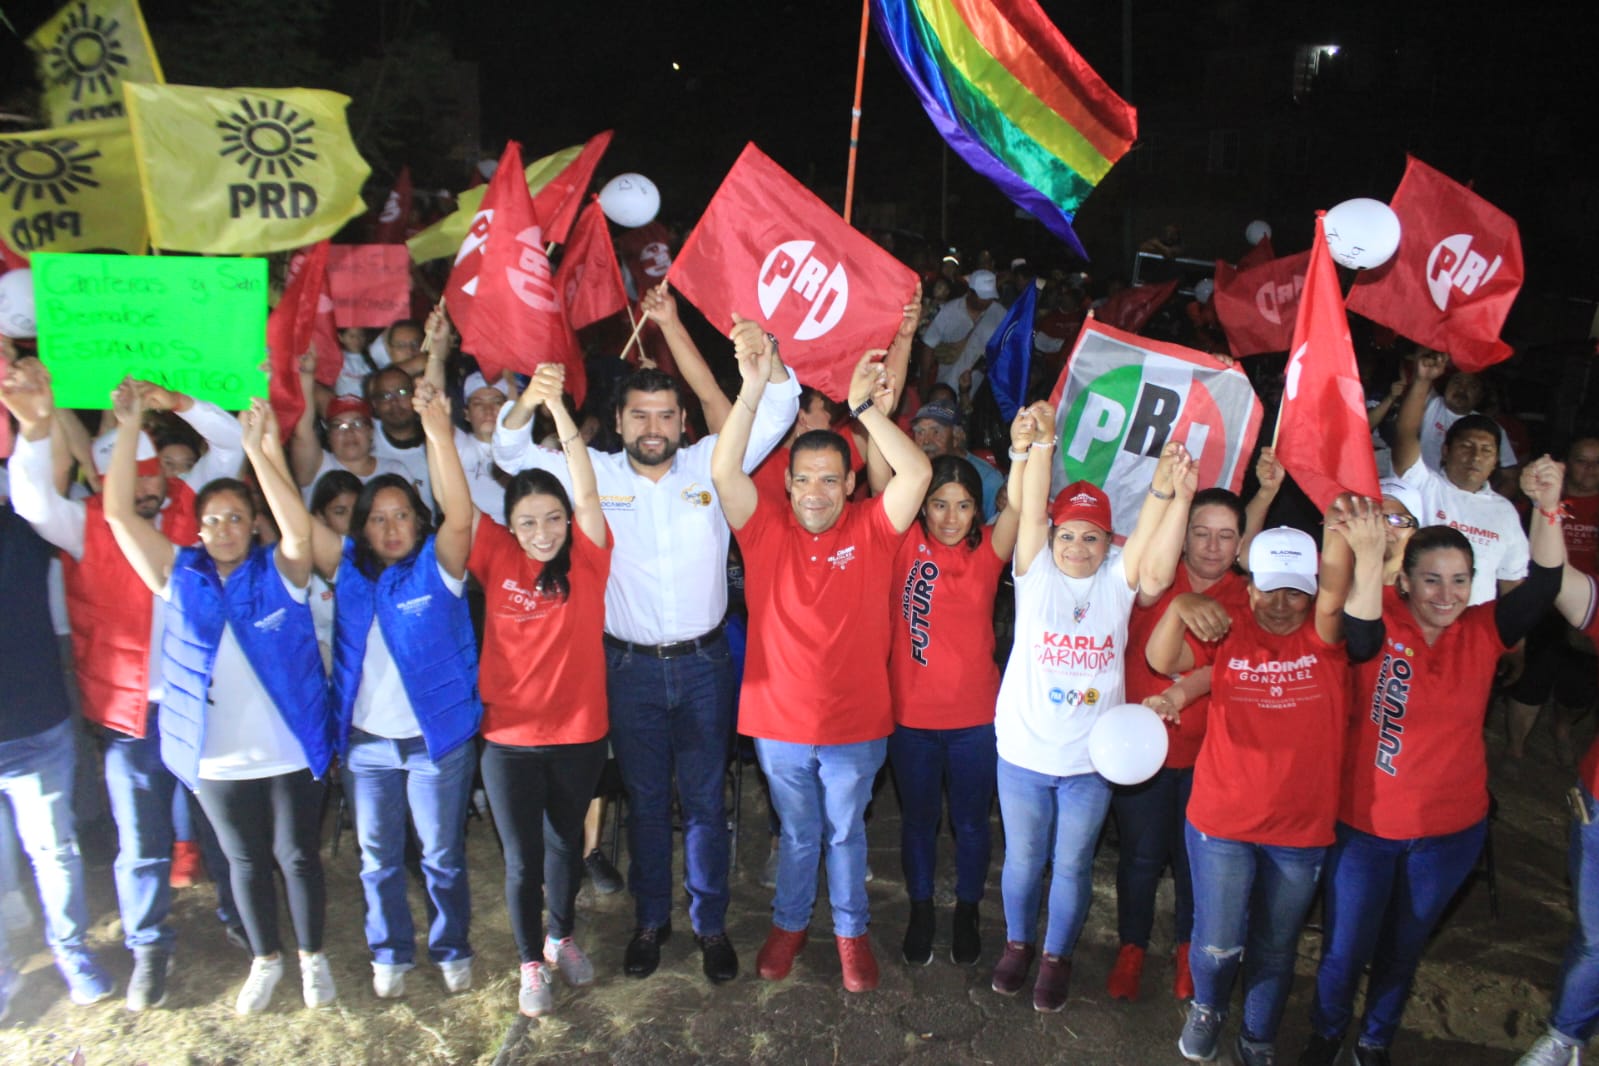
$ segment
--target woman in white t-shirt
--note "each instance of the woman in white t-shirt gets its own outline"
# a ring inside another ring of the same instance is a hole
[[[135,512],[136,450],[143,404],[142,387],[128,380],[112,396],[119,429],[106,482],[105,515],[119,546],[144,583],[167,602],[162,652],[163,698],[158,715],[162,760],[197,796],[229,861],[231,885],[255,960],[235,1005],[241,1015],[266,1010],[283,970],[273,867],[281,871],[298,944],[304,1004],[322,1007],[336,998],[332,975],[322,947],[326,892],[318,845],[325,774],[332,760],[332,730],[326,702],[326,685],[306,596],[311,564],[310,521],[290,476],[270,408],[258,398],[244,417],[243,445],[282,536],[275,545],[252,545],[255,506],[248,485],[229,477],[212,480],[195,497],[202,546],[178,548]]]
[[[356,476],[344,470],[332,470],[322,475],[313,486],[309,508],[311,514],[339,537],[348,537],[352,512],[361,492],[362,483]],[[313,571],[310,584],[310,602],[319,648],[322,654],[325,669],[331,669],[335,609],[333,584],[327,579]]]
[[[1065,1004],[1073,951],[1090,903],[1093,847],[1110,803],[1111,785],[1092,768],[1087,736],[1100,710],[1122,703],[1128,620],[1135,601],[1151,605],[1173,581],[1185,533],[1188,505],[1197,485],[1197,469],[1181,443],[1166,443],[1134,529],[1119,552],[1113,550],[1109,497],[1088,481],[1076,481],[1048,503],[1055,435],[1054,407],[1040,402],[1028,409],[1035,427],[1027,454],[1011,460],[1027,464],[1021,479],[1020,522],[1013,568],[1016,590],[1016,637],[999,693],[995,723],[999,759],[996,779],[1007,845],[1001,883],[1008,942],[991,979],[994,991],[1009,995],[1020,991],[1035,955],[1036,928],[1044,865],[1054,863],[1047,926],[1033,998],[1036,1011],[1058,1012]]]

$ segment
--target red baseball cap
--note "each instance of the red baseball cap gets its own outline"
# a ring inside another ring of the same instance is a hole
[[[370,405],[364,400],[357,397],[346,395],[340,395],[330,401],[326,410],[325,419],[330,422],[343,415],[355,415],[369,420],[373,417]]]
[[[1087,481],[1077,481],[1061,490],[1052,503],[1050,509],[1050,518],[1053,526],[1076,520],[1089,522],[1108,532],[1112,531],[1112,515],[1110,502],[1107,495],[1098,487]]]

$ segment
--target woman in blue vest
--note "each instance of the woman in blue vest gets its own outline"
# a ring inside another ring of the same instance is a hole
[[[310,520],[287,469],[271,410],[259,399],[244,416],[244,448],[282,535],[275,546],[252,546],[254,507],[249,486],[232,478],[213,479],[195,497],[201,545],[179,549],[135,513],[135,456],[144,404],[141,390],[129,379],[112,394],[119,430],[105,485],[105,516],[122,551],[146,585],[167,603],[162,653],[165,694],[159,713],[162,761],[196,794],[230,863],[230,881],[255,959],[235,1005],[241,1015],[265,1010],[283,973],[273,865],[282,872],[298,945],[303,998],[308,1007],[325,1006],[336,998],[332,976],[322,946],[326,891],[318,848],[323,781],[334,751],[325,680],[307,599],[311,569]]]
[[[445,517],[433,536],[429,513],[411,480],[383,474],[361,486],[344,539],[316,518],[311,535],[317,569],[335,589],[332,686],[336,736],[354,809],[366,905],[365,935],[373,957],[373,989],[381,999],[401,997],[416,955],[415,928],[408,904],[405,853],[408,821],[415,827],[431,913],[427,949],[450,993],[471,988],[470,901],[465,851],[465,820],[476,763],[474,739],[483,710],[477,694],[477,654],[464,591],[473,507],[456,452],[446,402],[425,403],[420,392],[413,402],[422,418],[434,488]]]

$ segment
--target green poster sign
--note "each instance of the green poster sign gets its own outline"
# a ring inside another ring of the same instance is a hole
[[[109,408],[111,391],[126,376],[149,381],[232,410],[246,409],[251,398],[267,396],[266,349],[268,282],[266,259],[39,253],[31,261],[40,357],[50,371],[59,408]]]

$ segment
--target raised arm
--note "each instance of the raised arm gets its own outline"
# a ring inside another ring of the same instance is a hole
[[[299,419],[293,428],[289,446],[289,460],[296,484],[302,487],[310,486],[323,462],[323,450],[316,433],[316,407],[310,400],[315,384],[316,356],[312,353],[305,353],[299,358],[298,367],[303,396],[307,398]]]
[[[1248,548],[1256,535],[1264,529],[1269,511],[1282,486],[1285,476],[1285,468],[1276,460],[1274,446],[1263,447],[1257,460],[1255,470],[1259,488],[1245,506],[1245,522],[1239,549],[1239,557],[1247,559]]]
[[[1353,582],[1356,562],[1351,543],[1343,534],[1342,527],[1358,509],[1361,497],[1343,496],[1334,500],[1324,517],[1322,544],[1319,565],[1317,592],[1314,608],[1314,623],[1321,638],[1330,645],[1343,639],[1343,613]]]
[[[897,531],[904,533],[916,519],[932,477],[931,464],[925,453],[872,401],[881,392],[892,398],[892,386],[880,359],[886,354],[883,350],[873,350],[866,353],[857,365],[851,379],[848,396],[849,407],[869,435],[870,443],[878,449],[894,472],[881,492],[885,513]]]
[[[221,477],[239,477],[245,457],[240,423],[236,417],[216,405],[152,383],[138,382],[145,410],[171,411],[188,423],[206,443],[207,449],[198,459],[194,468],[182,479],[192,487],[199,490],[208,481]]]
[[[1394,471],[1401,476],[1424,458],[1421,454],[1421,432],[1425,409],[1435,383],[1444,373],[1447,367],[1447,356],[1438,352],[1425,352],[1416,361],[1416,371],[1404,395],[1396,421],[1393,448]]]
[[[1164,448],[1134,527],[1123,547],[1123,566],[1129,580],[1139,591],[1138,602],[1145,607],[1152,605],[1173,582],[1185,538],[1190,503],[1197,488],[1197,466],[1181,443],[1169,441]]]
[[[894,387],[892,402],[888,412],[891,418],[894,407],[898,404],[906,381],[917,329],[920,323],[922,308],[922,286],[918,280],[911,300],[903,308],[901,322],[883,360],[884,366]]]
[[[1566,562],[1566,544],[1563,531],[1560,496],[1565,470],[1564,465],[1545,455],[1526,466],[1521,475],[1520,482],[1523,493],[1531,500],[1537,509],[1530,520],[1528,538],[1531,561],[1535,566],[1555,568],[1563,567]]]
[[[1001,560],[1009,560],[1016,549],[1020,519],[1019,505],[1022,494],[1022,482],[1030,455],[1035,431],[1034,422],[1027,408],[1021,408],[1013,419],[1010,434],[1009,458],[1010,462],[1005,490],[1006,504],[995,519],[990,547]]]
[[[663,280],[660,284],[645,291],[640,302],[641,312],[659,327],[676,364],[679,375],[698,398],[709,432],[718,433],[724,424],[731,406],[700,351],[679,317],[675,298],[669,289],[668,283]]]
[[[746,471],[744,458],[757,408],[767,387],[775,354],[773,343],[757,323],[739,319],[733,328],[734,353],[741,379],[740,390],[716,439],[711,458],[712,477],[725,517],[734,530],[741,529],[754,513],[758,500],[756,487]]]
[[[1341,610],[1351,618],[1372,621],[1381,619],[1383,590],[1383,557],[1386,540],[1380,500],[1353,497],[1344,502],[1342,520],[1327,522],[1324,539],[1343,541],[1352,555],[1349,588]]]
[[[177,548],[150,523],[136,512],[136,455],[141,428],[143,405],[138,384],[130,378],[123,381],[112,393],[113,409],[119,427],[105,479],[104,516],[122,553],[143,582],[153,592],[159,593],[169,582]]]
[[[435,548],[438,561],[445,571],[457,579],[464,578],[472,540],[480,515],[471,500],[469,487],[456,446],[448,399],[443,392],[424,381],[411,401],[421,420],[434,478],[435,498],[443,512],[443,519],[436,531]]]
[[[5,365],[0,373],[0,401],[17,419],[20,429],[8,467],[12,503],[18,515],[30,523],[39,536],[76,559],[81,560],[85,541],[85,505],[62,496],[52,482],[52,426],[57,422],[48,370],[34,357]]]
[[[528,391],[537,391],[550,414],[568,467],[574,522],[591,542],[601,547],[607,545],[607,527],[600,501],[595,473],[590,453],[582,440],[580,431],[564,401],[564,367],[558,364],[544,364],[538,367],[528,387]]]
[[[300,492],[289,475],[275,416],[267,400],[255,398],[241,417],[242,445],[280,534],[275,554],[275,563],[280,573],[294,586],[304,588],[308,583],[312,568],[311,519]]]
[[[446,392],[445,368],[451,347],[452,326],[446,314],[444,301],[442,297],[429,315],[426,323],[423,344],[423,354],[426,360],[423,379],[434,386],[440,393]]]
[[[1033,435],[1020,484],[1019,498],[1012,497],[1010,504],[1020,510],[1013,570],[1018,575],[1025,574],[1047,542],[1050,526],[1048,515],[1049,495],[1055,443],[1055,410],[1048,402],[1040,401],[1025,409],[1033,427]]]

